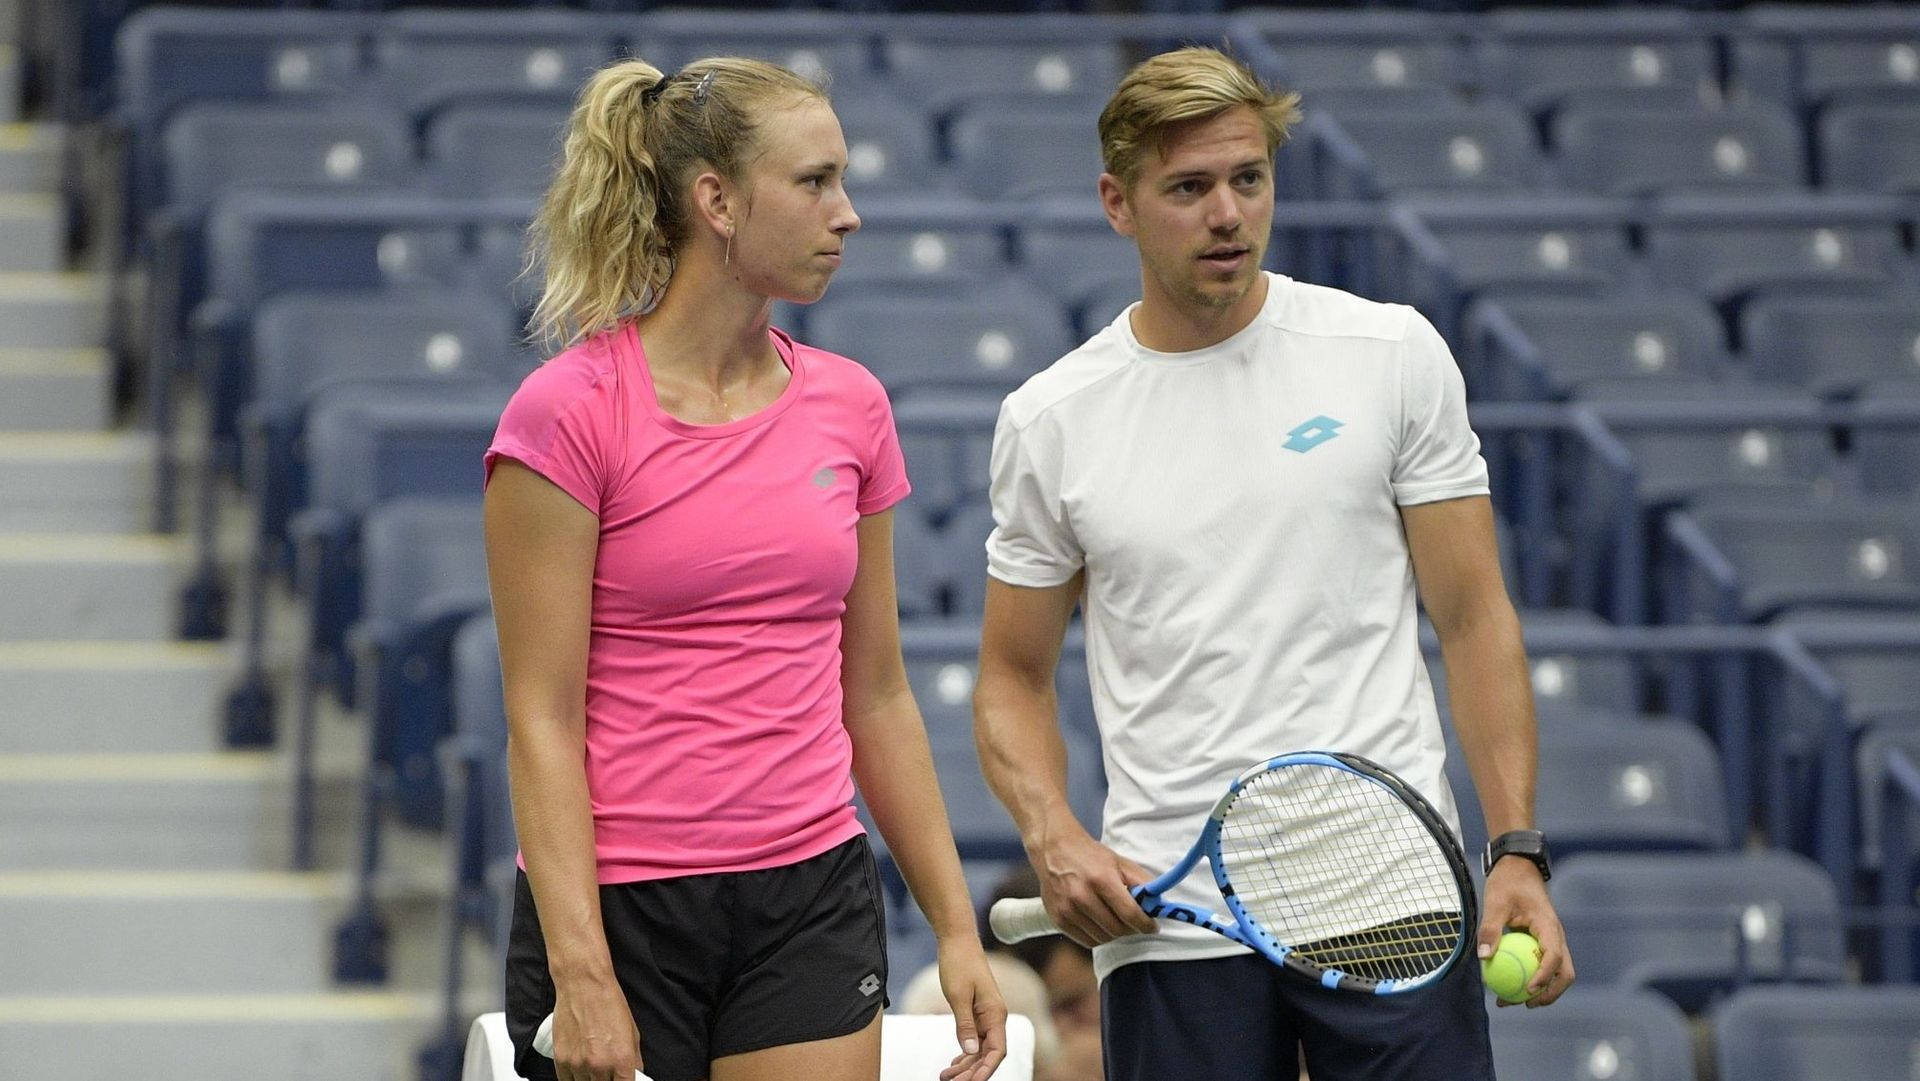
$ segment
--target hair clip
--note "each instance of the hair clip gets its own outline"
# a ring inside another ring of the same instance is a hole
[[[644,104],[651,105],[657,102],[669,83],[674,79],[677,73],[673,75],[663,75],[659,80],[642,90],[640,98]]]
[[[710,70],[703,74],[692,95],[693,104],[698,108],[705,108],[709,93],[716,72]]]

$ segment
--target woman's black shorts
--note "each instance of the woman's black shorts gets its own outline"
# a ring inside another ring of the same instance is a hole
[[[874,860],[866,838],[862,835],[816,857],[789,866],[755,871],[706,874],[599,887],[602,915],[614,968],[638,1027],[646,1072],[657,1081],[696,1081],[707,1076],[713,1058],[846,1035],[863,1029],[887,1003],[884,919]],[[523,871],[517,879],[506,965],[506,1017],[519,1072],[531,1081],[556,1078],[553,1063],[530,1048],[534,1031],[556,1001],[530,885]]]

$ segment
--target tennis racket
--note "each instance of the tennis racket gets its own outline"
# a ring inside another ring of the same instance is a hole
[[[548,1058],[552,1059],[554,1050],[553,1031],[554,1017],[550,1013],[540,1023],[533,1038],[532,1046],[535,1051]],[[647,1074],[642,1071],[635,1070],[635,1081],[651,1081]]]
[[[1357,755],[1309,750],[1280,756],[1250,768],[1237,777],[1213,808],[1197,841],[1175,867],[1130,891],[1148,915],[1193,924],[1249,947],[1268,960],[1325,987],[1371,994],[1403,993],[1439,980],[1467,951],[1477,928],[1476,904],[1464,857],[1450,828],[1424,798],[1390,771]],[[996,937],[1007,944],[1058,931],[1039,898],[1012,898],[995,903],[988,918]],[[1162,899],[1205,856],[1232,921],[1207,910]]]

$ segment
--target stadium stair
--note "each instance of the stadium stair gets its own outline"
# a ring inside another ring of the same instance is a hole
[[[341,987],[331,977],[331,931],[351,899],[348,862],[359,730],[337,718],[323,744],[318,872],[288,872],[290,785],[286,748],[231,750],[222,745],[221,702],[237,671],[227,644],[173,641],[176,592],[190,555],[184,536],[149,534],[153,440],[115,417],[105,276],[69,270],[67,216],[58,194],[62,135],[56,125],[21,122],[13,0],[0,0],[0,1063],[9,1081],[64,1081],[130,1073],[157,1081],[413,1079],[416,1049],[435,1030],[444,882],[443,841],[422,836],[409,854],[420,878],[386,894],[396,932],[392,980],[380,988]]]

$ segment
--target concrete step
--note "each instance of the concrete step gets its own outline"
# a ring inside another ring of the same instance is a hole
[[[21,117],[21,103],[23,90],[21,65],[19,51],[11,42],[15,40],[14,20],[7,20],[0,30],[0,54],[0,123],[12,123]],[[0,17],[4,17],[8,10],[0,7]]]
[[[177,586],[188,555],[185,542],[178,537],[155,535],[17,533],[0,535],[0,641],[43,640],[162,640],[173,635]]]
[[[58,191],[65,135],[65,130],[61,125],[37,123],[0,123],[0,191],[50,193]]]
[[[314,993],[331,989],[331,928],[346,908],[350,885],[345,875],[265,872],[154,872],[110,871],[0,872],[0,950],[8,993],[25,995]]]
[[[0,755],[0,867],[37,870],[237,871],[289,865],[291,788],[282,759],[262,751],[201,754]],[[316,790],[320,865],[344,864],[351,851],[360,789],[345,778],[325,778]]]
[[[54,272],[63,268],[66,260],[64,211],[59,200],[53,195],[7,192],[0,192],[0,272]]]
[[[218,644],[157,641],[0,641],[0,735],[0,754],[177,753],[211,752],[220,748],[220,713],[226,692],[239,667],[226,646]],[[10,611],[13,603],[0,593],[0,612]]]
[[[154,439],[141,433],[69,432],[0,433],[0,532],[34,532],[133,533],[151,521]]]
[[[111,423],[113,372],[111,358],[105,349],[78,348],[74,349],[0,349],[0,434],[9,431],[100,431]]]
[[[110,995],[83,997],[0,996],[0,1057],[10,1081],[83,1081],[128,1075],[158,1081],[413,1081],[412,1050],[436,1027],[438,1004],[429,994],[362,992],[312,995]]]
[[[0,273],[0,348],[97,348],[106,342],[107,287],[104,278],[94,273]]]

